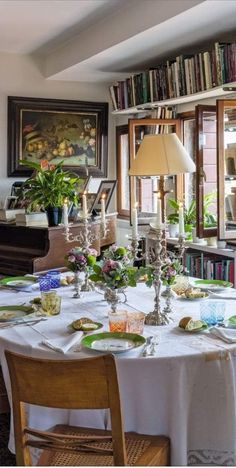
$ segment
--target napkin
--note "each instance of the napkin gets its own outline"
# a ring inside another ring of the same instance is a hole
[[[210,329],[210,333],[214,334],[217,337],[228,343],[236,343],[236,329],[232,330],[233,329],[228,329],[213,327]]]
[[[74,345],[79,343],[83,335],[83,332],[79,331],[74,333],[68,337],[64,337],[52,339],[47,339],[42,341],[42,344],[46,346],[55,351],[60,352],[64,354]]]

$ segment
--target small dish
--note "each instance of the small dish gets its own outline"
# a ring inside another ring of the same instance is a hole
[[[183,332],[190,333],[190,334],[193,333],[197,333],[204,332],[208,330],[208,325],[206,324],[207,325],[203,325],[202,327],[190,330],[186,329],[183,328],[178,326],[179,327],[176,327],[178,330]]]
[[[143,336],[137,334],[129,333],[123,332],[125,333],[115,332],[114,333],[108,332],[103,333],[90,335],[83,338],[81,341],[82,346],[94,350],[103,352],[114,353],[118,353],[125,352],[145,344],[146,340]]]
[[[78,331],[82,331],[85,333],[90,333],[94,332],[103,327],[103,324],[99,322],[91,322],[85,323],[78,328],[74,327],[73,324],[79,320],[77,320],[73,322],[68,326],[70,330],[74,332]],[[97,327],[92,327],[92,325],[96,326]]]
[[[209,298],[209,294],[207,293],[202,293],[205,295],[201,297],[187,297],[183,295],[179,296],[178,295],[178,300],[191,301],[200,301],[205,300]]]

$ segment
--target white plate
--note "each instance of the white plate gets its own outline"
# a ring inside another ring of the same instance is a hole
[[[130,340],[109,338],[105,338],[102,340],[97,340],[92,343],[91,348],[95,350],[102,351],[116,352],[122,352],[127,351],[135,347],[134,343]]]

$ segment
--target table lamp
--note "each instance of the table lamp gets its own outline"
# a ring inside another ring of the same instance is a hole
[[[181,142],[175,133],[169,134],[146,135],[141,144],[135,158],[131,163],[129,174],[131,176],[147,177],[150,176],[167,176],[193,172],[196,170],[196,166],[189,155]],[[160,214],[158,211],[156,223],[151,225],[155,229],[156,235],[156,253],[154,277],[155,298],[154,302],[155,304],[154,311],[147,315],[145,323],[149,325],[163,325],[169,323],[168,315],[165,311],[161,312],[160,303],[161,273],[162,260],[161,253],[161,245],[163,226],[160,221]],[[182,243],[184,238],[184,233],[182,233]],[[160,210],[159,204],[157,204],[158,210]]]

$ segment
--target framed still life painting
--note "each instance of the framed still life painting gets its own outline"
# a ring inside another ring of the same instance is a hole
[[[30,177],[32,170],[20,163],[22,159],[39,163],[45,159],[52,164],[57,164],[62,161],[65,168],[83,177],[90,175],[94,177],[107,177],[107,141],[108,119],[108,103],[94,102],[16,97],[8,96],[8,176]]]

